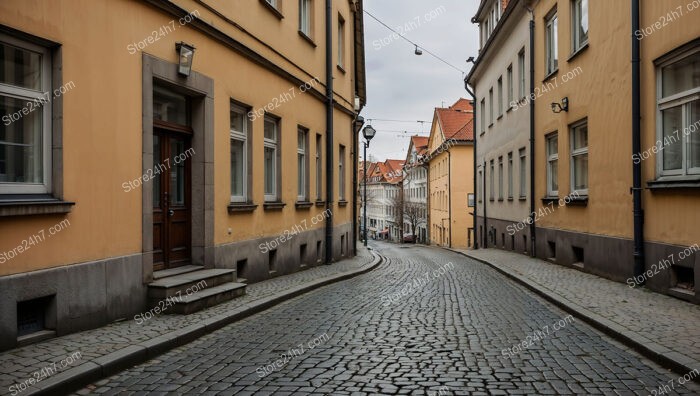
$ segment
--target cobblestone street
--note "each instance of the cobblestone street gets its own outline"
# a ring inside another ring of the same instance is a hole
[[[132,394],[428,394],[432,395],[503,394],[649,394],[666,385],[665,394],[699,394],[700,387],[657,365],[549,304],[484,264],[446,250],[416,246],[401,246],[379,243],[374,247],[387,259],[380,267],[366,274],[313,291],[205,336],[192,343],[83,389],[77,393]]]

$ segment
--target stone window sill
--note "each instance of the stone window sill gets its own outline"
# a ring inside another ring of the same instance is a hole
[[[315,202],[315,206],[320,207],[325,206],[326,202],[322,200],[318,200],[316,201]]]
[[[280,202],[265,202],[263,206],[265,211],[266,210],[282,210],[286,205],[286,203]]]
[[[284,18],[283,14],[275,7],[270,4],[266,1],[264,0],[260,0],[260,4],[261,3],[280,20]]]
[[[312,205],[313,207],[313,203],[308,201],[298,201],[295,203],[295,207],[298,209],[309,209]]]
[[[700,177],[662,177],[655,180],[647,181],[647,188],[651,190],[662,190],[685,189],[695,189],[700,188]]]
[[[348,201],[344,200],[339,200],[338,202],[338,206],[340,207],[344,207],[348,205]]]
[[[233,213],[238,213],[253,212],[258,206],[257,204],[251,203],[233,203],[233,202],[228,205],[228,211],[230,214]]]
[[[36,215],[53,214],[65,214],[70,212],[75,204],[75,202],[64,201],[47,195],[9,195],[7,196],[0,196],[0,217]]]
[[[317,45],[311,37],[310,37],[300,30],[299,29],[298,33],[302,38],[315,48],[317,47]]]

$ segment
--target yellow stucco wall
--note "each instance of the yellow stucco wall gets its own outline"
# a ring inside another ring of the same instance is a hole
[[[152,31],[171,24],[173,17],[138,1],[42,0],[8,0],[0,3],[0,24],[62,44],[63,83],[74,81],[75,87],[63,96],[63,199],[77,203],[67,216],[23,216],[0,218],[0,252],[11,250],[28,237],[67,218],[70,226],[0,266],[0,276],[141,252],[141,189],[124,193],[122,183],[139,177],[142,172],[141,53],[130,54],[126,45],[148,38]],[[188,26],[178,27],[145,48],[144,52],[173,63],[177,61],[174,43],[184,41],[196,46],[193,70],[214,79],[215,173],[215,245],[277,234],[322,212],[324,208],[316,207],[303,211],[296,210],[296,142],[297,124],[309,128],[309,188],[311,199],[315,198],[315,133],[325,134],[325,106],[318,98],[297,92],[296,97],[272,112],[281,118],[282,150],[282,199],[288,206],[281,212],[263,212],[262,117],[253,122],[253,201],[261,206],[251,214],[230,215],[226,209],[230,201],[229,104],[231,98],[259,109],[295,85],[246,59]],[[209,1],[222,13],[288,57],[289,62],[194,1],[176,1],[182,8],[199,12],[200,18],[270,59],[303,81],[310,81],[312,76],[322,81],[315,88],[324,93],[324,8],[315,4],[314,35],[316,49],[294,31],[297,27],[297,2],[284,1],[284,19],[278,19],[256,1],[244,7],[241,2]],[[346,22],[346,73],[334,69],[336,101],[350,110],[354,90],[352,54],[352,15],[347,2],[334,2],[334,15],[342,14]],[[352,145],[351,116],[335,110],[334,161],[337,165],[339,144],[346,146],[345,195],[349,202],[352,198]],[[333,205],[335,226],[352,222],[352,205],[340,207]],[[334,169],[334,201],[338,199],[338,168]],[[281,24],[284,34],[274,33],[276,29],[265,28],[270,23]],[[327,154],[323,137],[323,157]]]
[[[536,208],[543,208],[541,198],[546,195],[546,174],[545,135],[558,131],[559,198],[571,194],[569,125],[588,118],[588,150],[589,200],[587,206],[558,206],[554,212],[538,218],[538,226],[620,237],[632,237],[632,200],[628,190],[631,185],[631,100],[630,35],[629,2],[589,2],[589,46],[571,59],[570,24],[571,14],[570,1],[541,0],[535,6],[535,86],[540,94],[536,98],[536,148],[535,152]],[[545,81],[545,44],[544,19],[554,6],[558,6],[558,37],[559,71]],[[569,97],[569,112],[552,113],[550,102],[560,102],[563,97]]]

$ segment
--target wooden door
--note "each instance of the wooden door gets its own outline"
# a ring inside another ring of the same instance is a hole
[[[191,260],[191,161],[190,135],[154,128],[153,145],[153,153],[154,163],[152,171],[153,177],[153,229],[154,271],[190,264]]]

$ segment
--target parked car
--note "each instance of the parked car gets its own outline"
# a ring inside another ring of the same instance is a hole
[[[403,242],[406,243],[415,243],[416,241],[416,236],[412,234],[404,234],[403,237]]]

